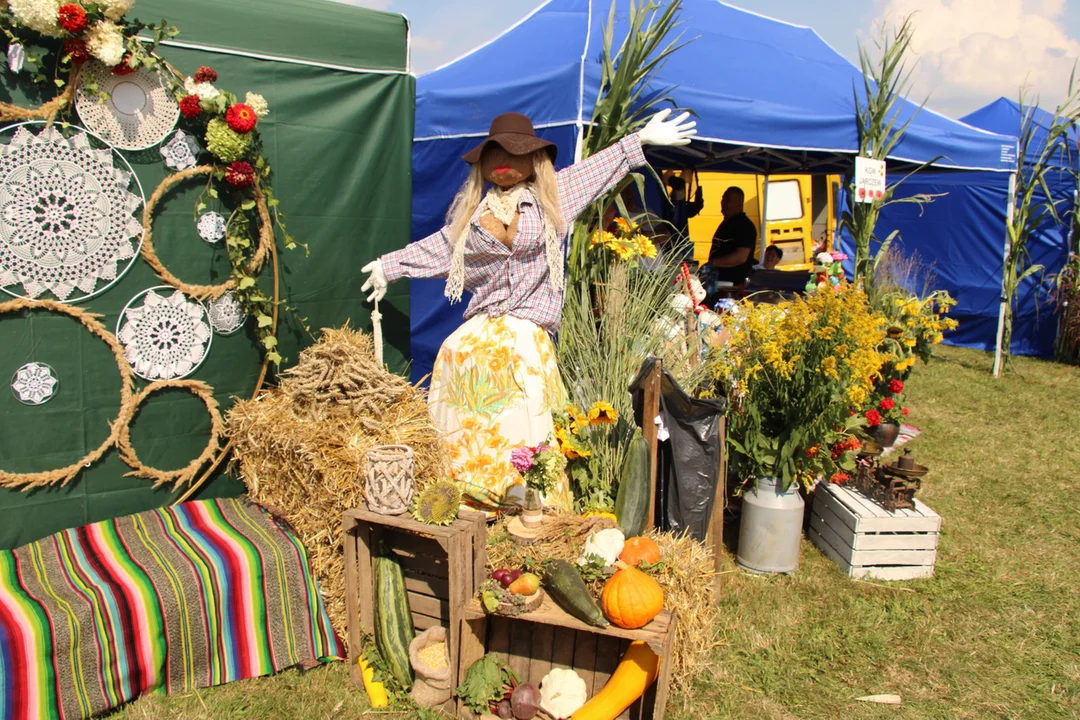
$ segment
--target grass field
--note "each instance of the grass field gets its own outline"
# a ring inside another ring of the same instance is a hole
[[[889,584],[851,581],[814,547],[804,540],[799,572],[793,577],[758,578],[735,571],[732,557],[726,560],[713,672],[700,678],[692,694],[673,697],[667,717],[677,719],[762,718],[836,719],[891,718],[1080,718],[1080,405],[1080,368],[1020,358],[1008,378],[993,380],[987,354],[944,347],[932,363],[919,367],[909,385],[910,422],[924,431],[909,447],[931,470],[920,496],[945,519],[934,579]],[[350,718],[364,715],[365,694],[350,687],[343,663],[303,673],[291,672],[182,696],[142,698],[112,717],[125,719],[212,718]],[[901,706],[879,706],[854,701],[859,695],[901,694]],[[416,711],[369,714],[369,718],[417,718]]]

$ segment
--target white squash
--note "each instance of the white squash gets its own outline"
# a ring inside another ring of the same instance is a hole
[[[540,687],[541,706],[548,714],[557,719],[569,718],[587,702],[587,690],[584,680],[572,669],[555,668],[546,675],[541,682]]]

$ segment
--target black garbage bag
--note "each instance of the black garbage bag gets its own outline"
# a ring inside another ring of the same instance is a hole
[[[687,395],[667,370],[662,368],[660,392],[661,416],[670,438],[658,444],[656,516],[654,522],[662,530],[680,533],[687,530],[695,540],[704,542],[708,531],[724,448],[720,436],[721,421],[726,411],[726,399],[698,399]],[[645,381],[659,360],[650,356],[644,361],[637,376],[630,385],[636,421],[643,428],[656,419],[644,417]]]

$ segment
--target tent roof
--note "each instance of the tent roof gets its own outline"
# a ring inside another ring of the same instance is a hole
[[[993,132],[1005,134],[1019,134],[1022,128],[1023,118],[1020,105],[1015,101],[1002,97],[962,118],[962,122]],[[1039,153],[1047,140],[1049,129],[1053,123],[1054,114],[1038,107],[1027,108],[1031,113],[1036,127],[1028,150],[1030,155]],[[1070,164],[1074,167],[1080,167],[1080,155],[1072,150],[1080,140],[1080,131],[1074,126],[1069,133],[1072,156]]]
[[[702,168],[776,172],[793,171],[831,172],[846,169],[858,147],[854,93],[862,89],[862,74],[810,28],[784,23],[713,0],[683,0],[680,32],[689,44],[674,53],[655,77],[649,91],[670,95],[680,107],[693,109],[697,115],[699,139],[687,150],[653,149],[653,159]],[[492,116],[512,109],[527,113],[538,127],[588,122],[600,86],[603,33],[609,6],[607,0],[550,0],[499,37],[451,63],[418,78],[416,140],[485,135]],[[972,127],[925,109],[918,114],[891,159],[920,164],[940,156],[937,167],[1012,171],[1017,140]],[[616,41],[627,32],[626,2],[619,0]],[[901,114],[909,118],[918,108],[907,102]]]
[[[162,43],[168,45],[298,62],[351,71],[403,73],[408,71],[408,22],[402,15],[376,11],[328,0],[272,0],[273,22],[252,22],[252,17],[266,17],[270,3],[263,0],[139,0],[129,15],[148,23],[159,22],[164,18],[182,31],[175,40]]]

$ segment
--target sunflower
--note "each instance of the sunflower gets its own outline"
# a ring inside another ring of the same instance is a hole
[[[608,403],[604,401],[598,401],[593,404],[588,413],[588,420],[590,425],[609,424],[615,423],[618,417],[617,411]]]

